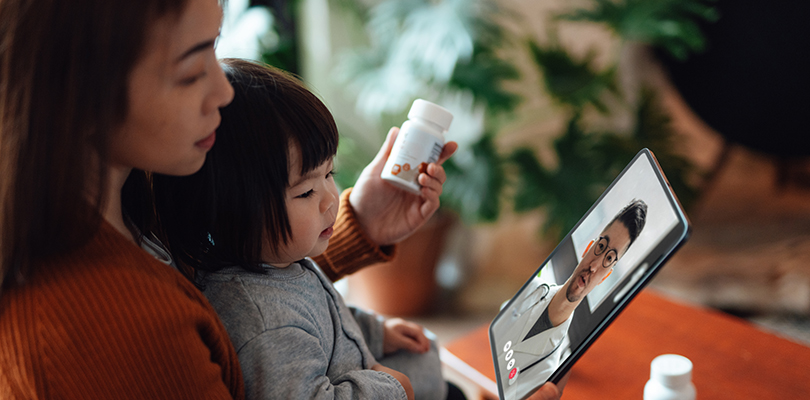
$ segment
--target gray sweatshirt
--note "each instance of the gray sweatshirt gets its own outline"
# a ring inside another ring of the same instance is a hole
[[[382,356],[383,330],[381,318],[358,310],[350,310],[330,282],[310,259],[305,259],[286,268],[275,268],[268,266],[266,274],[251,273],[235,267],[204,275],[201,281],[205,286],[203,292],[219,314],[237,351],[244,377],[247,399],[407,399],[403,386],[389,374],[368,369]]]

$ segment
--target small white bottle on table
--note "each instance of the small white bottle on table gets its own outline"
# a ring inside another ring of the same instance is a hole
[[[691,380],[692,368],[693,366],[691,361],[685,357],[673,354],[665,354],[655,358],[651,364],[651,372],[650,379],[645,385],[643,397],[644,400],[696,400],[696,390]]]

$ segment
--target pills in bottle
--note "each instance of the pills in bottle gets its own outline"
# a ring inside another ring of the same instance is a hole
[[[415,194],[421,194],[421,187],[417,180],[420,173],[425,172],[427,165],[437,161],[445,144],[444,135],[452,122],[453,116],[449,111],[435,104],[422,99],[416,99],[413,104],[408,114],[408,120],[403,123],[390,155],[381,174],[382,179],[396,186]]]
[[[657,357],[652,361],[650,378],[644,387],[643,400],[695,400],[696,396],[696,390],[691,380],[693,363],[687,358],[680,355],[672,354],[665,354]]]

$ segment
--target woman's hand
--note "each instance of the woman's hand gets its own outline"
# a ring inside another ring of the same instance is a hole
[[[561,378],[557,385],[550,382],[547,382],[531,395],[527,400],[558,400],[561,398],[562,392],[569,378],[570,372],[568,372]]]
[[[383,327],[384,332],[383,337],[383,354],[389,354],[401,349],[420,354],[428,351],[430,347],[430,340],[425,336],[423,327],[418,324],[404,320],[400,318],[393,318],[385,321]]]
[[[361,226],[371,240],[378,245],[383,246],[396,243],[408,237],[426,222],[439,207],[439,197],[442,192],[442,186],[446,179],[445,169],[440,165],[455,152],[458,146],[454,141],[446,143],[437,162],[429,164],[425,172],[418,175],[418,181],[421,186],[421,195],[416,195],[386,183],[380,176],[400,129],[393,127],[389,132],[385,142],[371,163],[364,169],[352,190],[349,200]]]
[[[553,383],[549,382],[542,386],[526,400],[558,400],[561,398],[561,394],[557,387]]]

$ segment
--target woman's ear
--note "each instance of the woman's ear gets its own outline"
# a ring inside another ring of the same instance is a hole
[[[591,240],[586,247],[582,255],[582,258],[584,258],[587,253],[592,245],[593,245],[594,241],[595,240]]]

